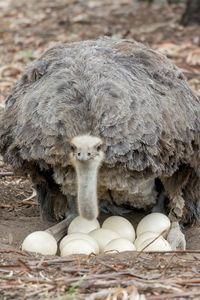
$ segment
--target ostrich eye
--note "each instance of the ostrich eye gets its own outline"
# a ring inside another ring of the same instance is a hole
[[[72,152],[73,151],[74,152],[75,151],[75,147],[72,145],[70,147]]]
[[[100,151],[101,149],[101,145],[97,146],[97,151]]]

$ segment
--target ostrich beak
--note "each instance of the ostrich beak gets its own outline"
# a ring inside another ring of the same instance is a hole
[[[87,152],[81,151],[83,152],[78,152],[76,156],[76,159],[80,161],[87,161],[91,158],[91,154]]]

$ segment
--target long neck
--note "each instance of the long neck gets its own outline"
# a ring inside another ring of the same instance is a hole
[[[97,185],[98,165],[96,164],[92,164],[88,163],[90,164],[80,164],[76,167],[78,186],[78,204],[79,214],[83,217],[90,220],[97,218],[98,214],[97,192]]]

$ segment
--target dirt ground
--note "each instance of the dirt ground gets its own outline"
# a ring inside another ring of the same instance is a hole
[[[40,211],[35,198],[31,198],[32,192],[32,186],[28,179],[14,176],[11,169],[0,160],[0,299],[123,299],[144,300],[141,295],[145,295],[147,299],[200,299],[200,227],[183,228],[186,236],[188,252],[181,253],[151,254],[125,254],[84,258],[82,256],[63,259],[57,257],[44,257],[37,255],[31,255],[21,251],[20,246],[24,238],[31,232],[37,230],[44,230],[53,225],[40,219]],[[26,64],[39,56],[44,49],[56,41],[68,42],[95,38],[101,35],[115,36],[120,38],[133,39],[145,43],[167,55],[181,68],[195,93],[200,97],[200,26],[192,26],[185,28],[179,25],[179,21],[184,10],[184,4],[168,5],[164,1],[151,6],[131,0],[117,0],[113,1],[103,0],[61,0],[49,1],[23,0],[19,1],[1,0],[0,5],[0,109],[4,106],[3,102],[12,86],[20,76]],[[127,217],[136,224],[143,215],[138,213]]]

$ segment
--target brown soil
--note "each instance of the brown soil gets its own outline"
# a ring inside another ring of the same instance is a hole
[[[44,230],[53,225],[40,219],[40,210],[35,199],[25,200],[32,195],[32,186],[28,179],[17,177],[11,174],[12,170],[0,161],[0,299],[65,299],[71,297],[71,299],[88,299],[89,295],[96,299],[139,299],[139,294],[145,294],[148,299],[200,299],[200,283],[199,274],[200,270],[198,249],[200,249],[200,227],[196,226],[184,229],[187,241],[187,250],[196,250],[197,253],[143,254],[138,257],[136,253],[126,253],[118,255],[100,255],[96,257],[85,258],[80,256],[61,260],[58,256],[54,258],[28,254],[21,252],[20,246],[23,240],[31,231]],[[83,1],[73,0],[40,1],[30,0],[13,1],[4,0],[0,2],[0,98],[0,110],[2,110],[4,97],[8,95],[10,88],[19,77],[27,62],[31,61],[53,42],[59,41],[66,42],[95,38],[102,34],[141,41],[166,54],[182,69],[195,93],[200,97],[200,50],[199,26],[193,26],[185,28],[179,25],[179,21],[184,10],[184,4],[168,6],[164,4],[150,6],[130,0],[117,0],[113,1],[101,0],[87,0]],[[143,215],[135,213],[127,216],[135,225]],[[76,285],[71,291],[69,288]]]

